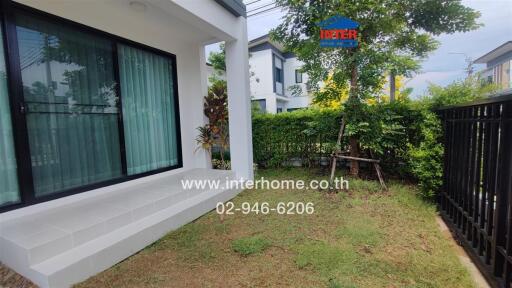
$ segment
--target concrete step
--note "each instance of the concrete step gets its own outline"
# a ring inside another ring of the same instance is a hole
[[[22,217],[11,219],[0,224],[0,260],[4,263],[42,287],[67,287],[107,268],[138,251],[169,232],[215,208],[217,201],[227,201],[240,191],[225,189],[201,189],[183,190],[181,180],[187,179],[209,179],[224,182],[226,178],[233,179],[233,174],[228,171],[197,169],[132,185],[125,185],[120,189],[52,209],[48,209]]]

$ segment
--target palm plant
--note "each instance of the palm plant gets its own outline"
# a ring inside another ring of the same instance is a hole
[[[196,138],[196,142],[198,146],[195,151],[199,150],[197,149],[202,149],[206,151],[211,158],[211,153],[214,143],[214,139],[212,131],[207,123],[205,126],[201,126],[196,129],[200,132]]]

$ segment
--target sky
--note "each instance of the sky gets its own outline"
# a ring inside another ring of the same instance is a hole
[[[481,16],[478,21],[485,26],[471,32],[440,35],[437,39],[440,43],[439,48],[430,54],[428,58],[422,62],[421,72],[416,75],[411,79],[407,79],[406,86],[413,88],[413,97],[417,97],[425,94],[429,83],[444,86],[455,81],[464,79],[466,75],[465,69],[467,56],[474,60],[506,42],[512,40],[512,0],[462,0],[463,4],[481,12]],[[285,12],[275,9],[260,14],[248,17],[248,36],[249,40],[266,34],[280,23]],[[247,6],[248,15],[271,8],[273,0],[260,0]],[[481,64],[474,64],[477,71],[485,67]],[[207,53],[217,48],[213,46],[206,49]],[[244,0],[245,3],[250,3],[256,0]],[[266,6],[258,10],[256,8]]]

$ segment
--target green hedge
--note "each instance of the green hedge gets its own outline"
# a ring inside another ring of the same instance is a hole
[[[342,143],[342,149],[347,149],[348,134],[352,133],[359,141],[363,156],[369,156],[365,153],[371,150],[373,156],[381,160],[381,165],[386,175],[392,175],[417,180],[424,196],[431,198],[440,186],[442,173],[442,158],[443,148],[441,142],[442,132],[439,120],[434,113],[425,107],[420,107],[409,102],[397,102],[367,106],[357,114],[360,122],[354,126],[348,125]],[[309,109],[278,114],[257,114],[253,116],[253,142],[254,160],[260,167],[277,167],[291,165],[290,160],[297,159],[301,161],[302,166],[316,166],[320,157],[330,155],[335,147],[342,115],[341,110],[322,110]]]
[[[341,120],[341,110],[326,110],[308,109],[306,110],[299,110],[292,112],[276,114],[257,114],[253,116],[253,133],[254,161],[259,165],[265,167],[277,167],[281,166],[291,159],[297,158],[302,160],[302,164],[306,166],[315,165],[320,156],[327,156],[332,152],[336,142],[337,134]]]
[[[286,113],[274,114],[257,114],[253,116],[253,147],[255,163],[263,167],[278,167],[290,164],[289,160],[299,159],[304,167],[318,165],[318,160],[323,156],[328,156],[334,151],[342,115],[341,110],[328,110],[308,109]],[[419,146],[425,140],[424,129],[425,114],[420,110],[413,108],[407,101],[366,106],[364,110],[359,113],[359,124],[355,126],[347,125],[342,143],[342,149],[347,149],[348,141],[347,135],[351,133],[360,140],[362,156],[370,156],[366,153],[371,150],[374,156],[382,161],[382,166],[386,173],[408,178],[412,174],[410,162],[411,158],[410,150]]]
[[[409,100],[373,105],[364,105],[348,109],[345,114],[354,117],[353,125],[348,124],[342,146],[346,148],[348,135],[358,138],[363,153],[371,149],[374,156],[380,160],[385,173],[414,179],[418,182],[422,194],[427,198],[432,198],[441,187],[443,164],[442,123],[434,112],[437,107],[458,104],[484,97],[495,87],[481,85],[477,78],[470,77],[463,81],[455,82],[446,87],[430,86],[428,96],[415,101]],[[316,165],[320,156],[329,156],[334,149],[342,114],[340,110],[319,110],[309,109],[274,115],[266,114],[254,114],[253,119],[253,145],[255,163],[264,167],[277,167],[285,165],[290,159],[299,158],[304,166]]]

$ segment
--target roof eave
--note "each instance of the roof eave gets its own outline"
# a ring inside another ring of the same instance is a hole
[[[227,10],[232,14],[238,17],[247,17],[246,11],[246,7],[242,0],[215,0],[216,2]]]
[[[474,63],[481,64],[485,64],[491,60],[496,58],[510,51],[512,51],[512,41],[508,41],[503,44],[499,46],[491,51],[483,55],[475,60]],[[504,48],[509,45],[510,46],[509,51],[507,51],[497,54],[499,50]]]

